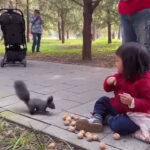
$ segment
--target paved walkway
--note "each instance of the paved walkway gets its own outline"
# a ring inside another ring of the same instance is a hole
[[[107,94],[103,91],[103,81],[106,76],[114,73],[114,70],[110,69],[101,68],[84,66],[63,64],[55,63],[42,62],[38,61],[28,61],[28,66],[25,68],[21,66],[11,66],[0,68],[0,106],[1,116],[3,116],[10,120],[30,127],[31,126],[38,130],[40,130],[54,136],[62,139],[86,149],[93,150],[99,150],[99,142],[88,142],[84,139],[82,140],[78,140],[75,133],[72,133],[68,131],[66,126],[63,125],[62,116],[64,112],[76,113],[77,114],[85,117],[89,117],[95,102],[100,96],[106,95],[111,96],[113,93]],[[21,80],[25,81],[31,93],[31,97],[37,97],[41,98],[45,100],[49,95],[53,95],[56,106],[56,110],[50,110],[51,115],[32,115],[34,116],[29,115],[26,105],[22,102],[16,97],[15,92],[13,86],[15,80]],[[112,132],[109,128],[105,127],[104,132],[99,134],[100,140],[106,142],[107,146],[107,150],[150,150],[150,145],[134,139],[129,136],[120,138],[122,139],[118,141],[113,140]]]

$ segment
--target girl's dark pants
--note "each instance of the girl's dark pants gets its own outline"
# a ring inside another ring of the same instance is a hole
[[[121,135],[127,135],[133,133],[139,129],[139,125],[138,127],[127,115],[119,114],[113,107],[110,103],[110,98],[109,98],[105,96],[102,97],[98,100],[96,102],[94,108],[93,114],[97,114],[101,115],[103,120],[104,120],[106,116],[111,115],[108,120],[107,123],[111,129],[115,132],[119,133]]]

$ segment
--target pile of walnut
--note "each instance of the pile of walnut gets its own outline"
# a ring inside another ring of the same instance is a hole
[[[76,121],[80,119],[80,118],[79,116],[74,114],[70,114],[64,113],[62,117],[63,121],[64,119],[64,124],[65,126],[69,126],[68,129],[69,131],[74,132],[76,131]],[[84,137],[88,140],[87,141],[91,142],[92,141],[100,141],[99,138],[98,134],[94,134],[90,132],[86,132],[83,130],[79,131],[77,134],[77,138],[79,139],[83,139]],[[106,145],[104,141],[103,143],[102,140],[99,144],[100,149],[102,150],[106,149]],[[119,140],[120,139],[120,135],[118,133],[114,133],[113,136],[115,140]]]

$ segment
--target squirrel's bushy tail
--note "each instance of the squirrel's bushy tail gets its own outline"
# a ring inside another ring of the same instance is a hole
[[[14,87],[16,91],[17,96],[23,101],[24,101],[27,105],[30,99],[30,95],[28,90],[24,82],[22,81],[18,81],[20,80],[16,81],[15,80]]]

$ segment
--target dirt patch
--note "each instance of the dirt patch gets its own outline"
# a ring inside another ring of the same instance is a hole
[[[114,65],[114,53],[99,53],[95,55],[92,56],[92,60],[90,61],[83,61],[81,56],[77,54],[71,55],[63,55],[59,56],[57,55],[43,54],[39,53],[35,53],[33,54],[29,54],[27,57],[27,59],[32,60],[37,60],[44,61],[55,62],[67,64],[72,64],[85,65],[99,67],[103,67],[112,68]]]

